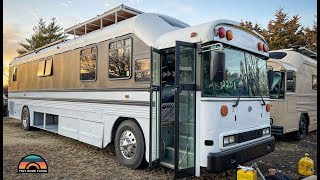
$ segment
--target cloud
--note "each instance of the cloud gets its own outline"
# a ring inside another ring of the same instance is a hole
[[[177,11],[181,13],[192,13],[194,10],[192,5],[180,0],[171,0],[167,2],[167,4],[169,7],[170,8],[175,9],[175,11]]]
[[[13,60],[18,54],[16,51],[17,48],[20,48],[19,42],[24,42],[25,38],[21,32],[22,32],[19,28],[20,26],[14,24],[10,24],[6,22],[4,22],[3,33],[3,58],[4,64],[9,64],[9,62]]]
[[[132,4],[135,4],[136,5],[141,3],[143,1],[141,0],[130,0],[128,1]]]
[[[65,1],[67,2],[62,2],[58,4],[67,8],[71,6],[72,6],[72,1]]]
[[[24,8],[24,10],[30,14],[33,18],[34,19],[39,20],[41,16],[40,15],[39,9],[37,8],[30,9]]]

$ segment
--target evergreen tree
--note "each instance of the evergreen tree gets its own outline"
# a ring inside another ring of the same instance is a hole
[[[57,25],[56,19],[52,17],[50,24],[46,25],[46,23],[41,17],[37,24],[33,29],[34,33],[30,38],[26,38],[26,43],[21,43],[20,41],[19,45],[23,47],[16,50],[20,55],[25,53],[29,51],[31,51],[43,46],[51,43],[55,41],[60,40],[64,38],[64,34],[62,31],[63,28],[61,26]]]
[[[262,34],[264,30],[265,29],[262,29],[260,24],[256,23],[253,25],[254,24],[250,21],[244,21],[246,22],[241,22],[240,25],[250,30],[253,30],[260,34]]]
[[[318,22],[314,21],[314,25],[313,25],[312,29],[308,27],[304,29],[305,33],[305,37],[304,35],[306,42],[306,48],[310,49],[312,51],[317,52],[317,23]]]
[[[301,28],[301,24],[299,22],[300,16],[296,15],[289,19],[288,14],[283,12],[283,8],[281,8],[276,11],[275,15],[275,19],[271,20],[270,21],[268,25],[268,30],[264,33],[263,34],[268,44],[270,50],[284,49],[299,45],[301,46],[305,46],[306,42],[304,38],[303,28]]]

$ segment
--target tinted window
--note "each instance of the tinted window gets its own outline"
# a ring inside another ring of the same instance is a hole
[[[80,80],[95,80],[96,78],[96,66],[97,52],[97,48],[95,47],[91,47],[89,48],[88,48],[81,50],[80,55]]]
[[[17,69],[18,68],[14,67],[13,72],[13,81],[17,81]]]
[[[317,90],[317,77],[318,76],[314,75],[312,77],[312,88],[313,90]]]
[[[269,55],[270,58],[276,59],[280,59],[284,58],[287,54],[288,53],[282,52],[270,52]]]
[[[135,81],[150,81],[150,59],[139,59],[135,61]]]
[[[126,79],[130,77],[130,73],[131,51],[132,47],[131,42],[132,44],[131,38],[127,38],[127,39],[120,40],[109,44],[109,68],[108,72],[110,80],[111,79],[119,79],[124,78]]]

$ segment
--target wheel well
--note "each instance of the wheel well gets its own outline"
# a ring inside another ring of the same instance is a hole
[[[22,119],[21,118],[23,109],[26,108],[28,108],[29,111],[29,109],[27,105],[24,105],[21,109],[20,116],[21,121]],[[30,113],[30,111],[28,112]],[[30,114],[28,115],[30,116]]]
[[[134,122],[136,125],[137,123],[137,125],[142,133],[144,140],[145,143],[145,139],[144,134],[140,125],[137,121],[136,119],[127,117],[119,117],[115,122],[112,129],[111,140],[112,144],[114,141],[117,129],[122,122],[126,120],[130,120]]]

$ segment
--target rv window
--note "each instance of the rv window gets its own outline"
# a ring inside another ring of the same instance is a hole
[[[131,73],[130,71],[131,61],[132,39],[130,38],[126,38],[128,39],[123,39],[109,44],[109,67],[108,72],[110,80],[111,79],[126,79],[130,78]]]
[[[46,60],[45,73],[45,74],[43,75],[48,76],[52,75],[52,63],[53,65],[52,60],[53,62],[52,58],[48,58],[50,59]]]
[[[52,75],[52,57],[46,57],[48,58],[44,58],[39,61],[38,70],[38,77],[48,76]]]
[[[312,88],[313,90],[317,90],[317,76],[316,75],[312,75]]]
[[[135,81],[150,81],[150,59],[139,59],[135,61]]]
[[[17,81],[17,69],[18,68],[14,67],[13,72],[13,81]]]
[[[45,65],[46,61],[44,60],[40,61],[39,60],[38,71],[38,76],[43,76],[44,74]]]
[[[80,80],[90,81],[92,80],[96,80],[96,67],[97,51],[97,47],[91,47],[89,48],[88,48],[81,50],[80,55]]]
[[[270,52],[269,55],[270,58],[275,59],[280,59],[284,58],[287,54],[288,53],[282,52]]]

